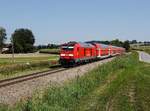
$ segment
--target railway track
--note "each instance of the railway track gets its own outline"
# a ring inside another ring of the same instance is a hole
[[[38,76],[33,76],[21,78],[21,76],[13,78],[15,79],[13,80],[7,80],[9,79],[1,80],[0,83],[0,105],[1,103],[4,104],[13,105],[17,103],[18,101],[23,100],[26,98],[31,97],[34,93],[35,91],[45,89],[48,85],[49,87],[49,83],[63,83],[67,80],[71,80],[79,76],[82,76],[99,65],[101,65],[112,60],[111,58],[105,60],[92,62],[93,63],[84,64],[74,67],[67,68],[57,67],[59,69],[56,69],[56,67],[51,68],[53,69],[49,71],[46,71],[39,73],[41,74],[33,73],[37,75]],[[55,68],[54,71],[53,68]],[[22,79],[19,79],[20,78]]]
[[[59,72],[64,71],[72,68],[63,68],[59,65],[57,66],[55,66],[51,68],[55,68],[50,70],[38,72],[26,75],[19,76],[15,77],[2,80],[0,80],[0,88],[8,86],[19,83],[25,81],[31,80],[37,78],[45,76]],[[78,66],[84,65],[86,64],[82,64]],[[86,63],[89,64],[91,63]],[[106,59],[105,57],[104,59]],[[103,60],[102,58],[101,60]],[[95,60],[94,62],[96,62]],[[78,67],[77,65],[76,67]]]
[[[44,71],[30,74],[26,75],[19,76],[15,77],[2,80],[0,80],[0,88],[15,84],[25,81],[30,80],[36,78],[42,77],[45,76],[59,72],[66,70],[68,69],[65,68],[54,68],[56,69]]]

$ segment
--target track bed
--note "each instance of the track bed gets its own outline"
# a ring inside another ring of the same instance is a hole
[[[106,59],[99,61],[88,64],[82,65],[74,68],[70,68],[66,70],[67,69],[61,69],[64,71],[55,72],[55,74],[49,74],[45,73],[45,75],[43,74],[45,76],[38,77],[30,76],[32,77],[31,78],[35,78],[34,79],[28,79],[30,77],[24,77],[26,78],[23,80],[18,80],[16,81],[20,81],[16,84],[15,80],[12,80],[12,84],[14,81],[14,84],[13,84],[5,85],[5,87],[1,87],[0,90],[0,103],[13,105],[14,104],[19,101],[26,98],[31,97],[34,92],[37,91],[43,90],[45,88],[49,86],[49,84],[60,84],[64,83],[64,81],[73,79],[74,78],[78,76],[81,76],[85,74],[89,71],[93,69],[97,66],[110,61],[114,58],[109,58],[107,59]],[[41,74],[37,75],[40,76]],[[27,82],[25,79],[27,79]],[[3,83],[2,81],[1,83]],[[7,84],[7,82],[5,83]]]

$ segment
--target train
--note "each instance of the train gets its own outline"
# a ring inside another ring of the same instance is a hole
[[[125,49],[124,48],[111,45],[107,45],[99,43],[92,43],[76,42],[69,42],[61,45],[60,56],[59,62],[62,66],[67,67],[78,65],[84,63],[92,62],[98,60],[105,58],[106,58],[118,55],[123,55],[121,54],[125,53]]]

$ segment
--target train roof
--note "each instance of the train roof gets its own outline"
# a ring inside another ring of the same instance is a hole
[[[82,47],[88,47],[86,48],[90,47],[93,47],[93,45],[89,43],[79,42],[79,45]]]
[[[74,45],[78,44],[82,47],[90,48],[94,46],[94,45],[98,45],[102,48],[106,48],[110,47],[115,48],[121,48],[125,49],[122,47],[115,46],[111,45],[108,45],[100,43],[92,43],[78,42],[73,41],[60,45],[63,46],[76,46]]]
[[[82,47],[90,48],[94,46],[93,45],[89,43],[79,42],[70,42],[60,45],[63,46],[76,46],[74,45],[78,44]]]
[[[101,48],[108,48],[110,46],[105,44],[99,43],[91,43],[94,45],[100,45]]]
[[[122,47],[111,45],[110,44],[111,47],[116,48],[122,48]]]
[[[108,48],[110,46],[103,44],[100,43],[101,47],[104,48]]]
[[[72,41],[74,42],[70,42],[62,44],[61,46],[73,46],[78,43],[76,42]]]

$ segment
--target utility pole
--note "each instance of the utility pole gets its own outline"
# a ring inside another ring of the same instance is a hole
[[[14,63],[14,41],[12,36],[12,63]]]

